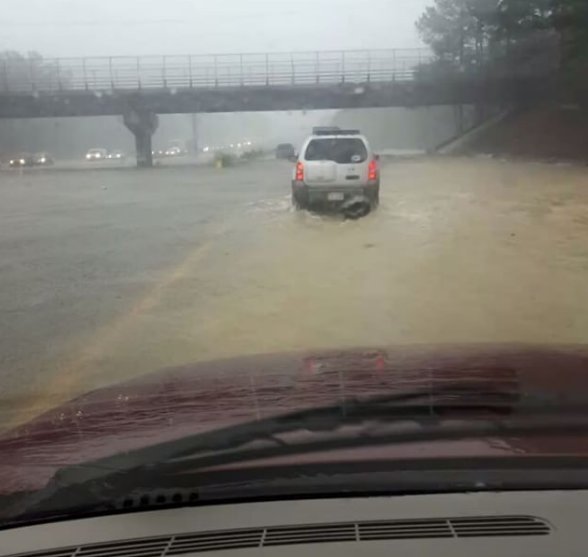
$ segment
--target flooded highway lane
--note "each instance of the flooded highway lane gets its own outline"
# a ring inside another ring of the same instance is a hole
[[[585,342],[588,325],[588,247],[588,171],[581,167],[475,159],[421,159],[384,162],[381,206],[378,211],[357,222],[292,210],[289,198],[289,164],[276,161],[259,162],[223,170],[184,167],[138,171],[134,169],[76,172],[1,173],[0,178],[0,368],[3,397],[8,398],[6,424],[18,423],[75,394],[169,366],[236,355],[304,349],[394,344],[461,342]]]

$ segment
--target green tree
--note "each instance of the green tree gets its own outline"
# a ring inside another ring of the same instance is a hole
[[[577,79],[588,79],[583,77],[588,63],[588,0],[432,0],[432,5],[427,8],[417,23],[417,28],[424,42],[429,45],[443,63],[462,69],[483,64],[488,68],[496,68],[552,70],[559,69]]]
[[[428,44],[439,58],[453,63],[462,69],[475,64],[479,64],[484,60],[493,35],[493,27],[498,0],[435,0],[434,4],[427,8],[417,23],[417,29],[426,44]]]
[[[433,5],[427,8],[417,23],[417,28],[422,38],[440,58],[449,59],[463,66],[473,60],[477,61],[506,53],[520,52],[529,47],[543,46],[544,52],[556,44],[560,54],[562,68],[588,60],[588,0],[434,0]]]
[[[61,87],[66,87],[69,79],[68,73],[60,70],[57,62],[46,60],[38,53],[30,52],[25,55],[11,50],[0,52],[0,90],[17,91],[29,91],[37,89],[57,89]]]
[[[588,0],[550,0],[550,23],[559,36],[563,68],[570,70],[585,70],[588,59]]]

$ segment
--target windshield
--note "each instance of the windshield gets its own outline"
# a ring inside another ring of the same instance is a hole
[[[189,481],[220,485],[227,498],[255,472],[261,490],[271,483],[278,498],[304,477],[304,490],[320,495],[337,467],[360,490],[371,469],[401,461],[434,474],[444,457],[471,474],[492,457],[517,470],[510,486],[523,482],[530,460],[543,459],[533,480],[550,490],[566,478],[558,458],[584,463],[588,320],[588,2],[581,0],[318,0],[307,2],[252,0],[99,0],[25,0],[3,3],[0,66],[0,505],[54,487],[51,498],[67,516],[71,493],[57,495],[56,488],[91,482],[89,492],[105,497],[101,482],[132,493],[139,476],[153,489],[163,469],[170,490],[183,457],[193,466]],[[477,490],[495,483],[468,475],[468,486],[443,484],[445,490]],[[86,476],[90,465],[120,473],[117,479]],[[401,474],[387,487],[401,493]],[[74,497],[84,507],[84,491]]]
[[[330,161],[342,164],[360,163],[365,161],[368,155],[365,143],[361,139],[351,138],[326,138],[324,139],[313,139],[307,147],[304,158],[308,161]]]

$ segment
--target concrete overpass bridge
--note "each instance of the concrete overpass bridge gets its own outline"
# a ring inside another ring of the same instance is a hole
[[[389,50],[171,56],[46,59],[12,59],[0,61],[0,118],[23,118],[122,115],[127,127],[135,135],[138,166],[152,166],[151,138],[157,128],[158,114],[365,108],[370,107],[402,107],[490,102],[510,102],[535,95],[538,90],[536,77],[483,76],[459,75],[433,77],[424,70],[432,60],[431,52],[424,49]]]

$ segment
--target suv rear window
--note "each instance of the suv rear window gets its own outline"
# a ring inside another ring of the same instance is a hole
[[[355,138],[323,138],[311,140],[307,148],[305,154],[305,160],[310,161],[332,161],[341,164],[346,164],[361,163],[367,160],[368,155],[365,143],[361,139]]]

